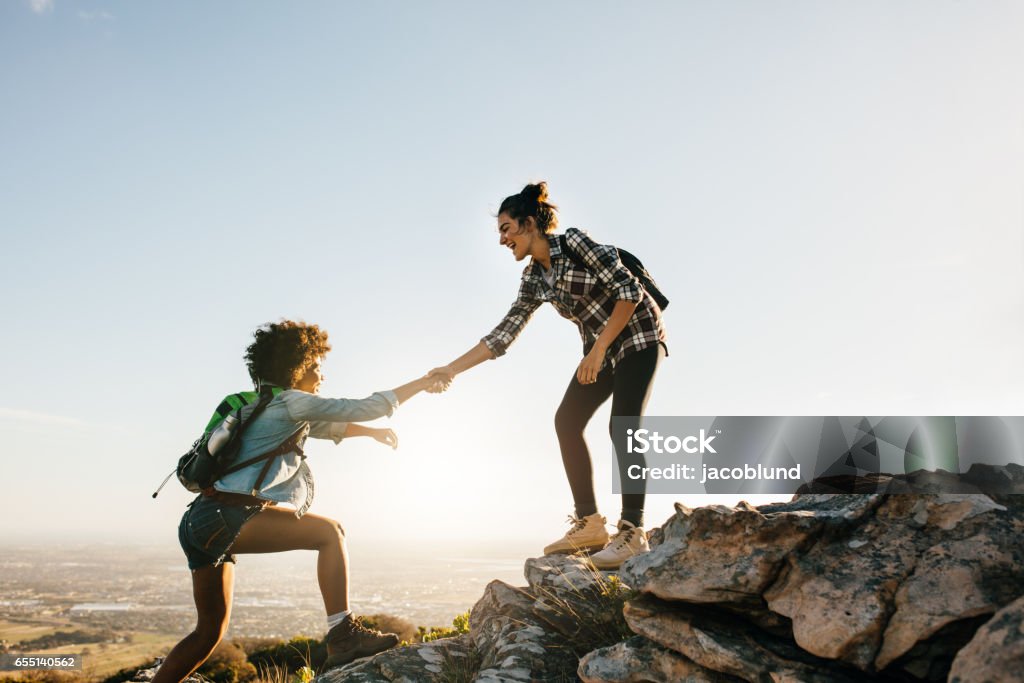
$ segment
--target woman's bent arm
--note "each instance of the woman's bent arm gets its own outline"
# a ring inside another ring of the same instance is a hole
[[[578,367],[577,378],[581,384],[589,384],[595,382],[603,364],[605,356],[610,345],[626,326],[637,306],[637,302],[622,300],[618,300],[607,323],[588,354],[583,359]]]

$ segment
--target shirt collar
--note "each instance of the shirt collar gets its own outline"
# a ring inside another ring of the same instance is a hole
[[[563,255],[561,245],[561,235],[557,234],[546,235],[549,243],[550,255],[553,263],[555,258],[561,258]]]
[[[564,256],[561,244],[561,235],[557,234],[549,234],[545,235],[549,244],[549,253],[551,261],[551,267],[553,271],[556,267],[556,259],[561,260]],[[540,263],[532,258],[532,271],[535,276],[541,277],[543,272],[543,268]]]

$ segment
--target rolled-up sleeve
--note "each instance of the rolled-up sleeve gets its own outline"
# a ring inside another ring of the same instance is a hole
[[[341,442],[345,436],[349,425],[349,422],[311,422],[308,436],[312,438],[323,439],[330,439],[336,444]]]
[[[639,303],[643,298],[644,291],[639,279],[622,264],[616,248],[611,245],[602,245],[595,242],[583,230],[571,229],[566,232],[566,238],[569,248],[580,257],[588,268],[608,289],[616,300],[622,300]]]
[[[377,392],[364,399],[326,398],[304,392],[294,391],[285,402],[290,417],[296,421],[342,423],[368,421],[393,414],[398,406],[397,396],[391,391]]]
[[[534,294],[532,285],[524,276],[516,299],[503,319],[492,331],[481,340],[496,358],[503,355],[519,335],[542,302]]]

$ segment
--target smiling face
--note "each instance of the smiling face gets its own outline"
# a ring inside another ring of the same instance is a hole
[[[311,366],[307,367],[294,388],[306,392],[313,394],[317,393],[323,378],[321,367],[322,359],[317,357]]]
[[[500,244],[512,250],[516,261],[520,261],[531,255],[538,233],[533,217],[528,217],[521,222],[512,218],[506,213],[500,213],[498,217],[498,229],[500,240]]]

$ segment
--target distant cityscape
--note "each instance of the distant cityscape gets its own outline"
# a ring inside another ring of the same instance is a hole
[[[60,624],[63,629],[109,632],[112,640],[131,638],[137,633],[185,634],[194,626],[195,612],[191,597],[191,579],[183,555],[166,548],[120,547],[109,545],[71,547],[8,547],[0,550],[0,651],[16,646],[20,640],[10,636],[34,625]],[[407,557],[366,552],[353,553],[350,582],[353,610],[362,615],[387,614],[402,617],[419,626],[450,625],[452,618],[470,608],[493,578],[521,585],[524,556],[508,554],[491,557],[461,557],[450,554],[432,557],[416,551]],[[321,636],[325,629],[324,612],[316,580],[316,555],[310,551],[277,555],[240,557],[236,573],[234,605],[228,637],[289,638],[296,635]]]

